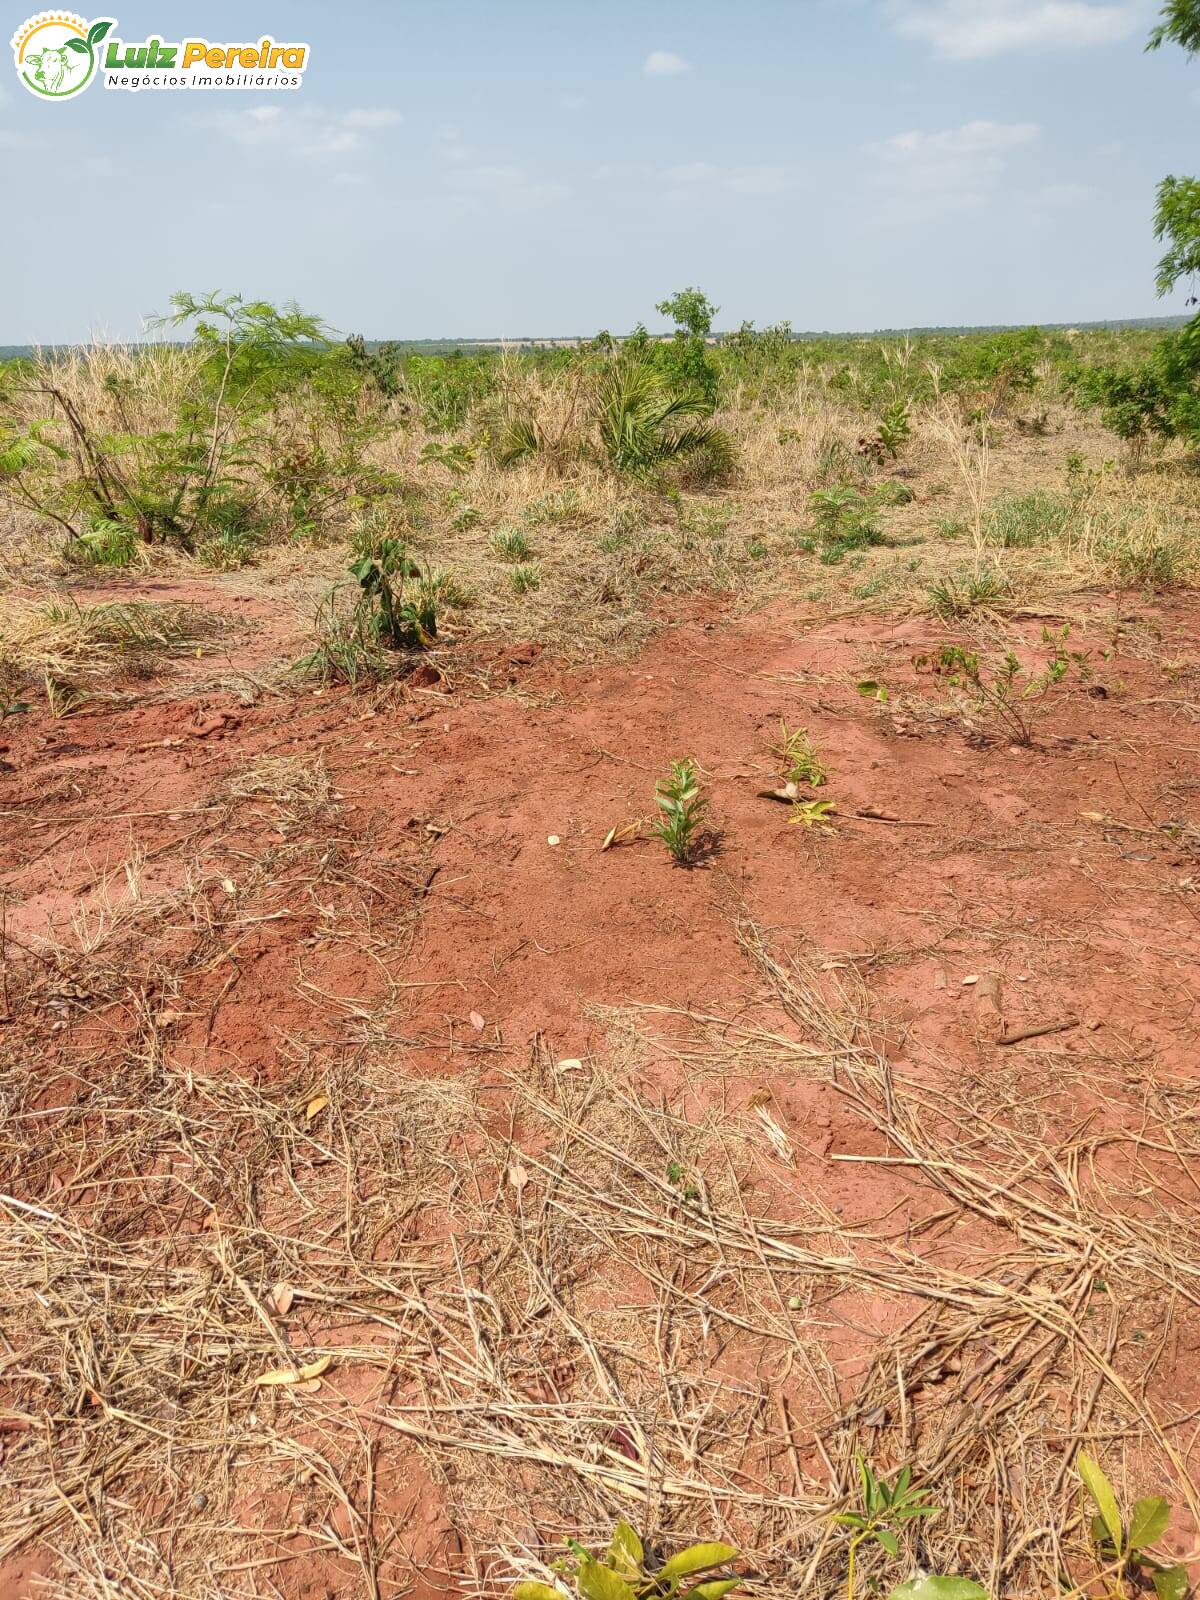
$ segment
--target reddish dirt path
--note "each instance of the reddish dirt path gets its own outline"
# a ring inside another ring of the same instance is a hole
[[[320,753],[344,805],[343,825],[367,861],[418,873],[424,888],[412,938],[377,957],[321,940],[321,916],[300,898],[240,942],[235,982],[209,969],[174,999],[173,1057],[270,1079],[289,1038],[378,1002],[388,976],[405,988],[407,1059],[417,1074],[453,1073],[486,1046],[520,1054],[542,1035],[560,1057],[603,1051],[606,1029],[590,1008],[640,1002],[730,1016],[756,994],[756,981],[736,943],[735,919],[746,914],[782,940],[853,955],[886,1016],[889,1051],[961,1086],[981,1078],[1012,1105],[1036,1101],[1056,1125],[1104,1125],[1107,1074],[1195,1078],[1195,976],[1200,960],[1200,863],[1190,826],[1200,790],[1200,731],[1186,685],[1200,673],[1200,618],[1191,604],[1095,601],[1095,619],[1070,642],[1091,652],[1092,686],[1067,686],[1043,720],[1035,749],[970,744],[958,722],[931,714],[945,689],[914,669],[912,657],[949,633],[931,622],[823,621],[777,612],[729,623],[709,610],[675,623],[632,662],[569,673],[520,649],[488,658],[491,698],[418,686],[373,704],[340,690],[244,705],[221,693],[49,723],[34,715],[5,725],[3,856],[9,935],[25,942],[54,928],[139,846],[151,889],[176,883],[188,858],[236,879],[240,855],[280,842],[271,830],[210,833],[212,798],[253,757]],[[848,1219],[880,1215],[898,1185],[833,1158],[877,1149],[827,1088],[806,1082],[776,1096],[821,1195]],[[702,863],[683,871],[648,839],[600,851],[608,829],[651,812],[654,779],[685,753],[702,766],[717,838]],[[770,746],[780,720],[807,728],[826,760],[839,829],[828,837],[791,825],[787,808],[757,795],[774,781]],[[102,1005],[47,1037],[47,1074],[123,1019]],[[1196,1390],[1196,1329],[1185,1322],[1174,1362],[1159,1374],[1182,1404]],[[1078,1025],[1005,1048],[996,1036],[1072,1016]],[[890,685],[886,706],[854,692],[865,676]],[[753,1086],[731,1082],[711,1091],[743,1104]],[[648,1075],[670,1084],[668,1055]]]

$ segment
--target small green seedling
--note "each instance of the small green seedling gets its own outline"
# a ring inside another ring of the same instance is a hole
[[[863,1455],[859,1453],[856,1457],[861,1489],[862,1510],[835,1514],[833,1522],[853,1530],[850,1542],[846,1600],[853,1600],[856,1558],[859,1547],[867,1540],[873,1540],[894,1558],[900,1555],[899,1535],[910,1520],[939,1514],[940,1508],[928,1501],[923,1490],[911,1487],[912,1469],[906,1465],[890,1485],[885,1479],[876,1477]]]
[[[436,595],[430,586],[422,582],[420,570],[399,539],[384,538],[373,553],[363,554],[348,570],[358,582],[362,593],[360,604],[368,631],[384,646],[395,649],[415,649],[428,646],[437,634]],[[405,584],[415,583],[415,599],[405,599]]]
[[[666,1168],[668,1180],[679,1190],[681,1199],[687,1204],[697,1204],[701,1198],[701,1191],[698,1186],[693,1183],[685,1182],[685,1168],[677,1161],[671,1161]]]
[[[912,431],[908,404],[902,400],[896,400],[883,411],[878,420],[877,436],[882,449],[893,460],[909,438]]]
[[[1081,1450],[1076,1463],[1082,1484],[1099,1511],[1091,1520],[1090,1531],[1098,1556],[1105,1562],[1104,1581],[1111,1581],[1110,1596],[1121,1597],[1144,1588],[1143,1578],[1148,1576],[1159,1600],[1184,1600],[1189,1588],[1187,1567],[1181,1564],[1165,1565],[1147,1552],[1165,1533],[1171,1516],[1170,1502],[1159,1496],[1138,1499],[1127,1519],[1123,1518],[1113,1487],[1098,1464]]]
[[[836,813],[836,804],[832,801],[816,800],[801,801],[797,800],[792,806],[788,823],[824,834],[832,834],[837,831],[830,819]]]
[[[597,1559],[574,1540],[567,1540],[573,1557],[554,1564],[580,1600],[721,1600],[741,1583],[741,1578],[724,1570],[739,1554],[732,1546],[718,1542],[695,1543],[651,1570],[643,1542],[629,1523],[619,1520],[605,1555]],[[538,1582],[517,1582],[512,1591],[512,1600],[565,1600],[563,1590]]]
[[[889,692],[885,685],[875,680],[865,679],[856,683],[856,692],[866,698],[873,699],[879,703],[887,703],[890,697]]]
[[[789,730],[785,720],[781,719],[779,726],[779,738],[771,748],[781,762],[784,781],[797,785],[803,784],[813,788],[823,786],[827,778],[827,771],[816,748],[805,729]]]
[[[686,758],[672,763],[670,776],[655,783],[655,800],[663,815],[651,823],[651,832],[663,842],[676,862],[684,866],[693,861],[702,836],[701,831],[708,804],[700,793],[697,766],[693,759]]]

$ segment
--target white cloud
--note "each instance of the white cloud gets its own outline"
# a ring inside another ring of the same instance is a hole
[[[888,196],[882,210],[886,220],[924,220],[944,212],[975,209],[985,205],[1014,153],[1036,141],[1041,131],[1035,123],[1004,124],[979,119],[957,128],[935,132],[907,131],[867,148],[876,165],[875,180]]]
[[[43,149],[48,147],[48,141],[40,135],[26,132],[22,130],[0,130],[0,149],[6,149],[18,151]]]
[[[1072,49],[1121,41],[1143,23],[1146,10],[1145,0],[1021,0],[884,0],[896,33],[929,44],[937,56],[948,59],[978,60],[1020,50]]]
[[[663,50],[654,50],[646,57],[643,66],[643,72],[650,76],[676,76],[690,71],[690,63],[676,53]]]
[[[701,188],[753,195],[779,194],[794,186],[797,178],[788,167],[767,165],[736,166],[698,161],[662,169],[659,176],[671,186],[693,189]]]
[[[1064,209],[1080,206],[1091,202],[1100,194],[1095,186],[1083,183],[1063,182],[1039,186],[1033,197],[1035,205],[1056,213]]]
[[[470,209],[477,211],[493,210],[510,213],[521,213],[543,209],[569,197],[572,191],[568,185],[539,177],[518,165],[495,164],[461,167],[451,171],[446,180],[447,187]]]
[[[220,110],[209,121],[229,138],[247,147],[276,147],[289,154],[303,156],[343,155],[365,150],[370,145],[366,135],[395,125],[402,120],[400,112],[384,108],[359,108],[339,113],[315,106],[289,107],[268,104],[237,110]]]
[[[399,125],[404,119],[399,111],[389,108],[358,108],[342,113],[341,120],[344,126],[354,129],[375,129]]]

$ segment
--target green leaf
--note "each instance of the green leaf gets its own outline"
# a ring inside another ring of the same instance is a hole
[[[697,1543],[678,1553],[665,1562],[657,1576],[667,1582],[715,1567],[721,1566],[734,1559],[738,1553],[735,1548],[720,1542]]]
[[[1091,1496],[1100,1512],[1118,1555],[1124,1550],[1120,1512],[1111,1484],[1100,1468],[1086,1453],[1080,1450],[1077,1461],[1079,1475],[1087,1491]]]
[[[901,1471],[896,1479],[892,1494],[893,1504],[905,1496],[911,1482],[912,1474],[911,1466],[906,1465]]]
[[[680,1600],[720,1600],[743,1581],[738,1576],[733,1578],[708,1580],[693,1587],[682,1596]]]
[[[847,1512],[834,1515],[832,1521],[837,1524],[860,1529],[866,1529],[866,1519],[860,1514]]]
[[[78,53],[88,53],[88,45],[82,40],[76,37],[72,37],[66,41],[66,48],[69,48]]]
[[[602,1563],[590,1559],[581,1566],[577,1580],[579,1591],[588,1600],[635,1600],[635,1592],[631,1585]]]
[[[1189,1587],[1187,1567],[1182,1564],[1157,1571],[1151,1576],[1158,1600],[1185,1600]]]
[[[619,1572],[634,1577],[640,1573],[644,1560],[644,1547],[639,1535],[627,1521],[620,1519],[615,1525],[608,1552],[608,1563]]]
[[[986,1590],[972,1580],[957,1576],[928,1576],[911,1580],[893,1589],[888,1600],[989,1600]]]
[[[88,43],[93,46],[103,39],[112,28],[113,24],[111,20],[103,20],[95,23],[89,28],[87,36]]]
[[[874,1536],[879,1544],[894,1557],[899,1557],[899,1543],[894,1533],[885,1529],[876,1529]]]
[[[564,1600],[562,1592],[544,1583],[533,1581],[523,1581],[516,1584],[511,1591],[512,1600]]]
[[[1128,1538],[1130,1550],[1142,1550],[1156,1543],[1166,1530],[1170,1519],[1171,1506],[1163,1497],[1147,1497],[1136,1501],[1132,1511]]]
[[[856,690],[861,695],[873,698],[882,702],[886,702],[888,698],[888,692],[885,686],[874,680],[862,680],[856,684]]]

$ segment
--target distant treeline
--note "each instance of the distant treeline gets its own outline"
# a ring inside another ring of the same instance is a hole
[[[587,335],[526,335],[509,337],[391,340],[365,340],[367,350],[378,350],[387,346],[398,354],[447,355],[455,352],[509,346],[519,348],[565,346],[586,343]],[[883,328],[843,332],[790,330],[790,338],[797,343],[834,339],[948,337],[993,334],[1013,330],[1017,325],[992,324],[971,326],[959,325]],[[1138,330],[1173,330],[1185,326],[1189,319],[1182,315],[1073,322],[1036,324],[1047,331]],[[31,357],[37,347],[30,345],[0,345],[0,362]],[[67,354],[86,345],[47,345],[40,347],[46,355]],[[734,335],[726,333],[713,336],[718,343]]]

